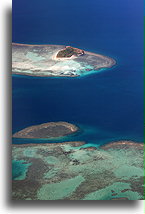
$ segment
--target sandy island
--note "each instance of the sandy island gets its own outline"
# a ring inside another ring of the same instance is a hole
[[[91,73],[91,71],[97,71],[103,68],[110,68],[116,64],[115,60],[109,57],[94,53],[93,53],[76,48],[68,46],[60,45],[34,45],[22,44],[12,43],[12,73],[14,74],[34,76],[48,77],[52,76],[59,77],[74,77],[83,75]]]
[[[78,127],[70,123],[64,122],[47,122],[49,123],[45,123],[38,125],[31,126],[17,132],[18,133],[13,134],[13,138],[27,138],[31,139],[36,138],[38,139],[43,138],[53,138],[65,136],[72,134],[78,131],[79,129]]]

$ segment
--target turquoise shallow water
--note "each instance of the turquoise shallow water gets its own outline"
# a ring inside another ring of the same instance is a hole
[[[124,197],[130,200],[135,200],[143,198],[143,167],[143,150],[132,146],[129,148],[122,146],[116,148],[105,150],[100,149],[92,150],[80,149],[69,144],[64,144],[58,147],[55,143],[53,146],[44,145],[27,146],[13,146],[14,170],[15,175],[14,180],[21,180],[25,179],[27,173],[27,180],[17,182],[17,189],[13,191],[20,192],[22,188],[22,193],[17,195],[20,197],[33,197],[36,195],[35,199],[44,200],[60,200],[64,199],[75,200],[111,200],[114,198],[120,198]],[[27,163],[23,161],[27,159]],[[33,184],[32,183],[36,184],[36,188]],[[24,183],[25,188],[22,187]],[[27,168],[31,165],[31,168]]]
[[[111,190],[113,189],[117,194],[117,198],[121,198],[125,197],[129,199],[127,200],[132,200],[141,199],[141,195],[140,197],[139,193],[131,191],[128,191],[124,193],[121,192],[121,190],[125,189],[129,189],[130,187],[130,185],[126,183],[117,182],[112,185],[108,186],[105,188],[95,192],[89,194],[82,200],[112,200],[112,198],[116,198],[116,196],[112,197],[112,193]]]
[[[110,131],[105,131],[98,128],[94,126],[92,126],[76,124],[79,128],[80,129],[77,133],[70,135],[62,137],[57,138],[45,139],[21,139],[13,138],[13,143],[18,144],[37,143],[55,143],[73,141],[84,141],[88,144],[86,145],[89,146],[93,145],[97,146],[111,142],[122,140],[131,140],[134,138],[131,136],[127,136],[125,137],[118,133],[118,135],[108,132]],[[138,141],[138,139],[135,140]]]
[[[143,5],[134,0],[121,0],[117,1],[98,0],[71,2],[64,0],[60,2],[43,0],[43,5],[36,1],[31,4],[36,6],[32,9],[28,0],[24,2],[15,1],[13,4],[13,42],[33,44],[62,44],[69,45],[105,55],[109,56],[116,59],[117,65],[110,69],[97,72],[86,76],[74,78],[48,78],[30,77],[14,75],[13,78],[13,133],[29,126],[51,121],[65,121],[77,124],[81,127],[81,133],[64,139],[60,139],[57,141],[68,140],[83,140],[89,143],[101,144],[122,139],[138,141],[143,141],[143,11]],[[29,141],[21,140],[14,140],[13,143],[24,143]],[[66,9],[69,8],[69,15]],[[76,18],[72,18],[74,13]],[[65,22],[65,25],[61,24]]]
[[[28,168],[31,164],[29,162],[29,164],[22,160],[12,160],[12,180],[23,180],[25,179]]]
[[[44,139],[40,140],[13,139],[13,143],[21,144],[26,143],[47,143],[82,140],[88,143],[82,147],[95,145],[97,147],[102,144],[114,141],[123,140],[131,140],[139,142],[143,142],[143,7],[143,1],[129,0],[89,0],[70,1],[66,0],[42,0],[44,1],[31,0],[31,5],[29,0],[22,1],[16,0],[13,3],[13,42],[32,44],[52,44],[69,45],[93,52],[112,57],[117,61],[117,65],[110,69],[93,72],[89,75],[73,78],[49,78],[33,77],[13,75],[13,104],[12,112],[13,120],[13,133],[14,133],[26,127],[52,121],[66,121],[78,125],[81,130],[77,133],[69,136],[51,140]],[[117,181],[110,185],[107,184],[105,188],[98,190],[86,195],[84,199],[89,200],[109,200],[117,196],[112,196],[112,188],[118,197],[126,197],[131,200],[142,198],[138,192],[130,190],[130,183],[125,183],[124,178],[131,182],[136,178],[136,182],[143,173],[140,163],[141,159],[140,154],[136,155],[136,151],[130,154],[125,151],[116,150],[116,154],[113,149],[111,156],[111,165],[106,156],[101,160],[102,164],[88,165],[85,169],[83,164],[79,167],[71,165],[67,175],[70,177],[70,173],[77,172],[79,176],[74,179],[70,179],[57,185],[43,186],[37,195],[42,199],[50,199],[47,193],[48,187],[57,197],[64,197],[77,187],[83,180],[80,176],[80,170],[82,174],[88,172],[92,175],[92,169],[95,168],[98,173],[96,177],[101,183],[102,179],[102,169],[106,173],[108,169],[112,170],[113,175],[117,176]],[[12,162],[13,180],[25,180],[30,164],[18,159]],[[49,163],[59,164],[64,169],[62,163],[66,164],[65,157],[57,162],[54,157],[49,156],[45,159]],[[85,151],[76,149],[74,157],[80,161],[90,157],[83,154]],[[32,147],[22,151],[27,158],[38,157]],[[58,168],[54,167],[45,174],[45,178],[50,179],[55,175]],[[84,187],[88,188],[89,183],[91,188],[94,184],[89,175],[88,183]],[[62,189],[66,184],[69,185],[68,189]],[[17,151],[16,157],[22,154]],[[126,192],[122,192],[123,188],[128,189]],[[117,182],[122,177],[123,181]],[[112,182],[112,176],[108,179]],[[70,149],[68,145],[66,151]],[[54,199],[53,193],[51,198]]]

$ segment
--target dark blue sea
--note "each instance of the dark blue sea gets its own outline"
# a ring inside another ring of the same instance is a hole
[[[74,140],[83,140],[91,144],[102,144],[118,140],[131,140],[139,142],[143,141],[143,0],[76,0],[72,1],[64,0],[24,0],[26,1],[13,0],[13,42],[31,44],[61,44],[74,46],[85,50],[102,54],[112,57],[117,60],[117,65],[111,69],[104,70],[98,73],[76,78],[50,78],[19,76],[13,75],[13,133],[26,127],[51,121],[65,121],[76,124],[80,127],[80,132],[72,136],[61,138],[54,142]],[[29,143],[29,140],[16,139],[13,143]],[[38,143],[45,142],[53,142],[45,140],[33,140]]]

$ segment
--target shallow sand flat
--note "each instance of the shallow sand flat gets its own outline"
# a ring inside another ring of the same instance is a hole
[[[70,134],[72,134],[78,131],[79,128],[76,126],[70,123],[64,122],[47,122],[49,123],[45,123],[38,125],[31,126],[19,131],[12,136],[15,138],[28,138],[30,139],[35,138],[39,139],[40,138],[52,138],[66,136]]]
[[[115,60],[109,57],[85,51],[84,50],[84,55],[79,56],[75,57],[73,56],[69,58],[56,58],[57,55],[59,51],[65,48],[65,46],[63,45],[33,45],[21,44],[13,43],[12,46],[12,72],[15,74],[35,76],[57,76],[61,77],[65,76],[72,77],[79,76],[91,73],[91,71],[96,71],[96,72],[100,69],[105,68],[109,68],[116,64]]]
[[[12,159],[15,160],[13,168],[13,200],[115,200],[120,200],[121,198],[131,200],[143,199],[143,178],[144,174],[143,165],[143,144],[133,143],[135,142],[122,141],[124,142],[117,142],[111,147],[112,143],[105,146],[111,146],[106,150],[102,148],[90,149],[83,148],[85,142],[70,142],[46,144],[30,144],[12,145]],[[17,164],[17,170],[15,173],[15,164]]]

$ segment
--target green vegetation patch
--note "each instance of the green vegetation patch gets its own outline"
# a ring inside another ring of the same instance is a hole
[[[70,57],[74,55],[76,55],[76,50],[75,52],[74,48],[70,47],[67,47],[67,48],[58,52],[57,57]]]

